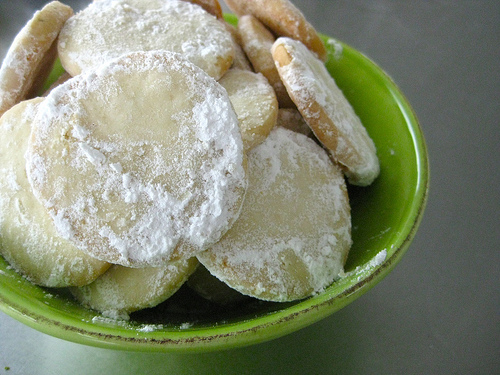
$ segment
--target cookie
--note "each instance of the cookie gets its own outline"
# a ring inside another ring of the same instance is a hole
[[[55,42],[64,23],[73,13],[71,8],[57,1],[53,1],[35,13],[31,20],[25,25],[15,38],[6,55],[0,68],[0,116],[11,107],[23,100],[34,97],[41,88],[49,74],[56,57],[57,50]]]
[[[163,51],[133,53],[108,62],[97,71],[87,71],[55,88],[40,105],[33,127],[27,154],[27,170],[33,190],[38,198],[50,212],[60,233],[96,258],[129,267],[161,266],[166,262],[189,258],[216,242],[237,218],[245,193],[247,181],[244,166],[243,146],[236,116],[226,91],[206,73],[176,53]]]
[[[255,17],[274,33],[279,36],[286,36],[300,41],[310,49],[321,61],[326,61],[328,56],[324,43],[312,25],[306,19],[300,10],[293,5],[289,0],[224,0],[228,7],[240,17],[247,14]]]
[[[250,15],[244,15],[239,19],[238,26],[238,32],[240,36],[241,45],[252,65],[254,70],[264,75],[268,80],[274,89],[279,103],[280,108],[292,108],[296,106],[290,98],[286,89],[283,84],[276,68],[274,60],[271,53],[271,48],[276,39],[272,33],[256,18]]]
[[[273,89],[263,75],[244,70],[231,69],[219,82],[227,91],[232,104],[238,117],[245,153],[263,141],[268,135],[276,123],[278,112],[278,105],[275,94]]]
[[[328,149],[335,161],[341,165],[350,183],[355,185],[366,186],[372,183],[379,173],[380,168],[375,146],[371,138],[350,104],[327,70],[324,64],[311,53],[301,42],[287,38],[279,38],[273,46],[272,52],[279,74],[287,89],[290,96],[319,141]]]
[[[222,239],[209,249],[197,256],[201,263],[215,276],[240,293],[271,301],[288,301],[304,298],[330,285],[341,273],[351,244],[350,209],[344,177],[338,167],[330,160],[326,151],[308,137],[277,126],[263,142],[248,153],[248,164],[249,186],[240,217]]]
[[[100,0],[91,4],[68,20],[62,30],[58,42],[58,51],[62,65],[73,77],[85,70],[97,68],[109,60],[131,52],[166,50],[179,53],[213,77],[218,80],[232,64],[234,53],[231,35],[220,21],[199,6],[186,1],[140,0]]]
[[[24,154],[27,148],[33,119],[43,98],[36,98],[31,100],[19,103],[6,112],[0,119],[0,172],[2,176],[0,180],[0,252],[11,266],[35,284],[50,287],[80,286],[90,283],[108,268],[109,264],[93,258],[76,248],[73,244],[59,236],[48,212],[34,197],[26,175]]]
[[[127,319],[130,313],[143,309],[153,307],[163,302],[175,293],[195,270],[199,263],[195,257],[160,267],[131,268],[115,265],[111,266],[109,270],[92,283],[82,287],[70,288],[71,293],[82,304],[100,312],[109,317]]]

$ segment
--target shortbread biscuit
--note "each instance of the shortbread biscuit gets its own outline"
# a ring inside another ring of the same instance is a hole
[[[176,53],[155,51],[133,53],[111,61],[96,71],[88,71],[55,88],[40,105],[34,124],[27,154],[27,171],[35,194],[50,212],[60,233],[97,258],[121,265],[136,267],[161,266],[166,262],[190,257],[216,242],[232,224],[239,214],[246,187],[243,146],[236,116],[226,92],[218,83],[200,69]]]
[[[326,151],[313,141],[305,136],[277,126],[266,140],[248,153],[248,164],[249,186],[240,217],[222,239],[208,250],[199,254],[198,259],[212,274],[240,292],[263,300],[286,301],[301,299],[321,290],[331,284],[339,275],[343,268],[351,243],[350,209],[344,177],[338,167],[330,160]]]
[[[286,128],[295,132],[300,133],[312,138],[314,135],[311,128],[308,125],[298,110],[293,108],[280,108],[278,114],[276,126],[280,126]]]
[[[316,54],[322,61],[326,61],[328,55],[324,43],[314,28],[306,19],[300,10],[293,5],[289,0],[224,0],[228,7],[240,17],[244,15],[253,15],[275,34],[279,36],[289,37],[300,41]]]
[[[293,108],[295,105],[289,96],[287,91],[282,82],[276,67],[271,51],[272,46],[276,39],[272,33],[256,18],[250,15],[244,15],[239,19],[238,26],[238,30],[240,37],[242,47],[256,72],[259,72],[265,76],[274,89],[279,103],[280,108]]]
[[[33,17],[23,28],[15,38],[4,59],[0,68],[0,116],[7,110],[24,99],[32,98],[38,93],[49,74],[56,57],[57,50],[55,42],[64,23],[73,13],[71,8],[57,1],[53,1],[35,13]]]
[[[375,146],[372,140],[350,104],[329,73],[323,63],[319,60],[300,42],[287,38],[279,38],[273,46],[272,51],[279,73],[291,97],[304,118],[318,139],[330,152],[335,161],[341,164],[350,183],[355,185],[366,186],[372,183],[379,173],[380,168]]]
[[[219,82],[227,91],[232,104],[238,117],[245,153],[263,141],[268,135],[276,123],[278,112],[278,105],[274,91],[266,79],[263,75],[244,70],[230,69],[226,74]]]
[[[0,180],[0,252],[11,265],[15,269],[34,283],[49,287],[81,286],[90,283],[108,268],[109,264],[90,257],[85,253],[76,248],[73,244],[59,236],[47,211],[34,197],[26,175],[24,154],[27,148],[33,118],[39,105],[43,98],[36,98],[29,101],[24,101],[14,106],[3,115],[0,120],[0,172],[2,176]]]
[[[74,76],[85,70],[99,67],[108,60],[133,52],[160,50],[178,52],[216,79],[220,78],[231,65],[234,55],[232,39],[230,34],[222,23],[199,6],[186,1],[140,0],[102,0],[92,3],[67,21],[60,34],[58,45],[58,50],[62,64],[66,71]]]
[[[92,283],[82,287],[69,289],[75,298],[84,305],[100,312],[107,316],[115,318],[127,318],[130,313],[143,309],[153,307],[163,302],[175,293],[195,270],[199,263],[195,257],[185,260],[159,267],[131,268],[115,265],[111,266],[109,270]]]

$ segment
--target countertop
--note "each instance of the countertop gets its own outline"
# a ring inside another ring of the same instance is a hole
[[[498,229],[500,206],[499,185],[500,104],[500,1],[422,1],[406,2],[391,0],[294,0],[296,5],[319,31],[351,45],[372,59],[391,76],[409,100],[419,120],[427,142],[431,171],[430,193],[426,211],[419,230],[407,253],[391,273],[368,293],[346,307],[321,321],[290,335],[262,344],[228,351],[190,355],[123,352],[84,346],[54,338],[23,325],[5,314],[0,312],[0,374],[192,374],[489,374],[500,374],[500,238]],[[4,55],[14,36],[44,1],[0,0],[0,60]],[[84,2],[67,0],[67,4],[79,10]]]

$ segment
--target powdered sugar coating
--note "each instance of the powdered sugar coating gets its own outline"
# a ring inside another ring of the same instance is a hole
[[[67,21],[59,37],[58,50],[62,64],[69,73],[74,76],[85,70],[97,67],[109,60],[128,53],[139,51],[166,50],[181,53],[190,61],[204,70],[210,75],[218,80],[231,65],[234,53],[231,36],[222,23],[199,6],[184,1],[168,0],[101,0],[92,3]]]
[[[224,89],[208,75],[175,52],[158,51],[131,54],[110,62],[98,70],[84,73],[55,88],[47,97],[36,116],[27,156],[27,170],[34,192],[50,211],[60,233],[94,256],[121,265],[139,267],[161,265],[168,261],[192,256],[217,241],[237,218],[246,188],[246,176],[243,164],[243,148],[236,115]]]
[[[371,184],[378,175],[380,170],[375,145],[352,107],[336,84],[323,63],[312,54],[301,42],[288,38],[280,38],[273,44],[272,51],[278,71],[291,97],[304,118],[318,139],[331,153],[335,161],[341,164],[348,179],[353,184],[364,186]]]
[[[78,249],[70,242],[58,235],[51,218],[45,208],[37,201],[32,192],[26,175],[24,154],[27,148],[32,122],[42,98],[38,98],[28,101],[24,101],[13,107],[0,118],[0,172],[2,176],[0,180],[0,252],[13,267],[31,281],[37,284],[49,287],[55,287],[78,286],[90,283],[110,266],[106,263],[93,258]]]
[[[266,300],[285,301],[303,298],[328,286],[341,272],[351,244],[350,229],[350,211],[344,179],[339,169],[333,164],[324,150],[308,137],[277,126],[270,134],[266,140],[248,153],[249,187],[240,217],[222,239],[208,250],[199,254],[198,259],[213,275],[242,293]]]

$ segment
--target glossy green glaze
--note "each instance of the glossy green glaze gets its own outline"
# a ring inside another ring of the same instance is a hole
[[[8,264],[0,257],[0,310],[33,328],[60,338],[84,344],[117,349],[144,351],[207,351],[249,345],[282,336],[311,324],[333,313],[362,295],[377,283],[395,266],[407,249],[415,234],[423,214],[427,197],[429,178],[428,158],[424,139],[417,120],[409,104],[391,79],[375,64],[362,54],[347,45],[324,37],[330,53],[326,66],[355,109],[376,144],[381,164],[381,174],[372,186],[365,188],[349,187],[353,225],[353,246],[346,265],[346,275],[318,295],[295,303],[267,303],[250,300],[230,309],[222,309],[199,299],[187,288],[182,288],[174,297],[157,307],[134,314],[129,322],[106,319],[74,302],[65,290],[48,290],[31,284],[9,268]],[[374,259],[384,260],[372,266]],[[235,18],[227,16],[233,23]]]

